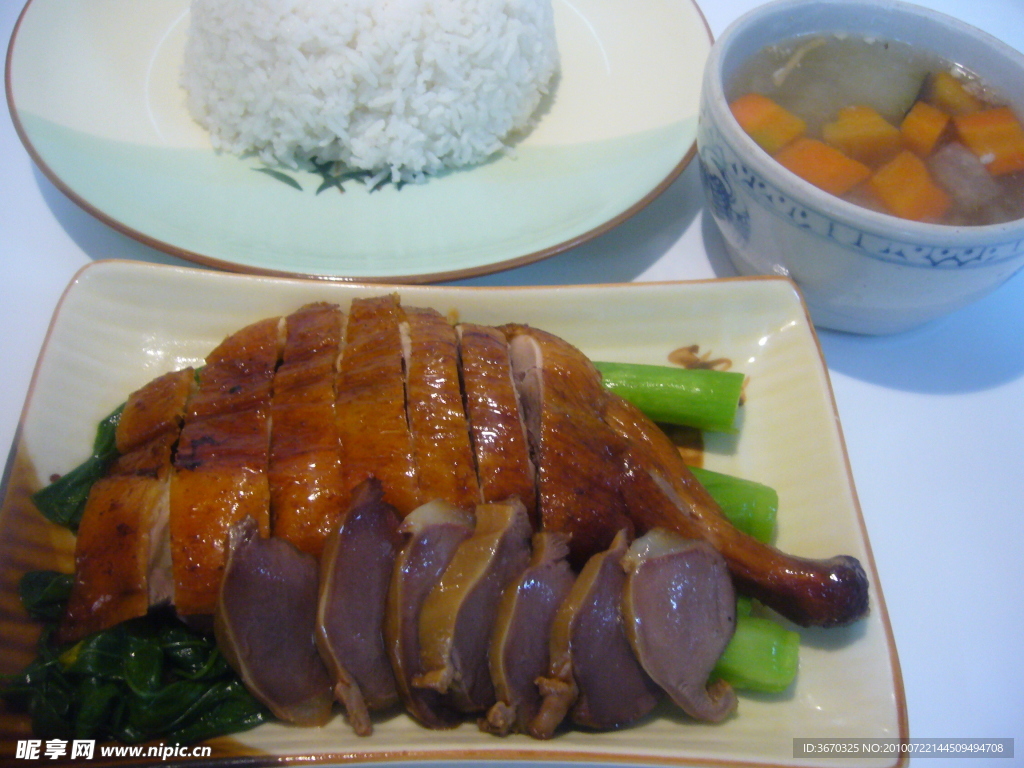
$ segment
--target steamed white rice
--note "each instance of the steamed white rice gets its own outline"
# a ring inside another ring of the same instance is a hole
[[[425,174],[481,162],[500,150],[529,125],[543,97],[552,85],[558,64],[551,0],[192,0],[182,77],[192,116],[210,132],[215,148],[239,155],[257,153],[263,162],[296,168],[333,161],[392,180],[421,180]]]

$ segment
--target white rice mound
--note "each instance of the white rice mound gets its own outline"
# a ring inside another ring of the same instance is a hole
[[[190,113],[210,134],[215,148],[238,155],[255,154],[267,164],[298,168],[338,161],[350,169],[365,170],[392,181],[422,181],[425,175],[478,163],[509,145],[516,133],[528,128],[559,67],[551,0],[192,0],[182,76]]]

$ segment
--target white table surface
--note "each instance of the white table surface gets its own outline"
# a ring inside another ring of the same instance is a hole
[[[906,690],[911,736],[925,738],[1016,738],[1017,759],[1024,765],[1024,276],[1022,272],[987,298],[925,328],[895,337],[871,338],[820,331],[858,492],[897,642]],[[0,119],[0,327],[5,328],[0,345],[0,451],[12,444],[35,363],[58,298],[78,269],[95,259],[113,257],[185,265],[111,230],[74,205],[38,171],[18,139],[7,111]],[[669,189],[642,212],[599,239],[544,262],[462,283],[480,285],[558,284],[705,278],[733,275],[714,224],[703,210],[696,165],[692,163]],[[1024,51],[1024,0],[921,0],[921,4],[955,15]],[[755,0],[703,0],[699,5],[716,37],[732,20],[758,4]],[[8,41],[21,7],[21,0],[1,0],[0,38]],[[922,762],[930,766],[1004,765],[1015,761],[935,758]]]

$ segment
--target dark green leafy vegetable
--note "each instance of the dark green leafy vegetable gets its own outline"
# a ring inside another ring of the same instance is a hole
[[[710,431],[733,432],[745,376],[741,373],[710,369],[610,362],[595,362],[605,386],[636,406],[655,422],[687,426]]]
[[[183,626],[169,610],[153,610],[149,615],[122,623],[70,645],[58,645],[55,639],[56,620],[49,618],[40,639],[37,658],[19,674],[4,678],[0,697],[31,716],[34,734],[40,738],[113,740],[131,744],[160,738],[185,743],[250,729],[270,718],[269,712],[252,696],[217,649],[213,638]],[[21,593],[33,602],[27,606],[34,616],[59,617],[63,609],[59,596],[70,578],[56,572],[31,572],[22,578]]]
[[[19,594],[22,604],[33,619],[45,622],[55,622],[61,618],[72,587],[73,579],[72,575],[51,571],[32,571],[24,574],[19,583]]]
[[[95,481],[104,475],[109,466],[118,455],[115,438],[116,429],[124,406],[123,404],[98,424],[92,455],[83,463],[33,495],[33,502],[46,518],[73,531],[77,531],[90,489]]]
[[[731,523],[737,528],[764,543],[770,543],[775,531],[778,505],[778,494],[773,488],[756,482],[696,467],[691,467],[692,473],[718,504]]]

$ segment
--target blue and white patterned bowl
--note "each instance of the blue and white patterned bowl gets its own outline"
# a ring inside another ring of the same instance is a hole
[[[825,193],[781,167],[743,132],[729,110],[724,86],[746,59],[767,45],[809,33],[849,32],[900,40],[935,52],[978,74],[1010,102],[1018,115],[1024,116],[1024,55],[987,34],[942,14],[894,0],[777,0],[754,10],[734,22],[713,45],[704,71],[697,141],[701,175],[709,210],[721,230],[734,266],[743,274],[786,274],[800,287],[816,326],[865,334],[883,334],[908,330],[958,309],[990,292],[1024,265],[1024,219],[998,225],[961,227],[910,222],[856,206]]]

